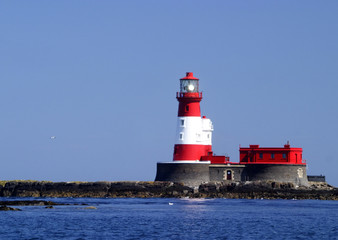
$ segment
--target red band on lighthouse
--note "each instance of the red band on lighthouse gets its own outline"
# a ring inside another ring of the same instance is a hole
[[[202,99],[202,93],[190,93],[192,94],[186,93],[187,94],[181,93],[177,93],[177,100],[179,101],[178,116],[201,116],[200,105],[201,104],[199,104]]]
[[[207,156],[209,153],[212,154],[212,149],[211,145],[206,145],[200,146],[202,145],[184,144],[180,145],[176,144],[174,150],[174,161],[183,161],[192,160],[196,161],[201,159],[201,156]]]

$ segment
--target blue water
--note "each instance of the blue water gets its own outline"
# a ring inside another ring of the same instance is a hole
[[[85,209],[86,206],[77,205],[57,206],[53,209],[47,209],[43,206],[20,206],[21,212],[12,211],[0,212],[0,239],[162,239],[285,239],[338,239],[338,201],[302,200],[251,200],[229,199],[107,199],[81,198],[44,198],[43,200],[65,203],[85,203],[98,209]],[[17,200],[21,198],[0,198],[0,200]],[[23,198],[25,200],[34,198]]]

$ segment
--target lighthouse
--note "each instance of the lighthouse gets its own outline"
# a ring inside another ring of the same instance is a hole
[[[176,97],[179,103],[176,136],[176,140],[174,148],[173,161],[177,162],[186,163],[199,162],[202,156],[212,155],[212,136],[213,126],[211,120],[205,117],[206,116],[201,117],[200,104],[202,97],[202,92],[199,92],[199,79],[193,76],[193,72],[187,72],[185,77],[180,79],[180,91],[176,93]]]

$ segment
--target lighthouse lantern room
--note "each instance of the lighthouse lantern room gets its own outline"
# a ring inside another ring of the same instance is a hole
[[[181,93],[194,92],[199,92],[199,79],[194,77],[192,72],[188,72],[186,75],[186,77],[180,79],[180,91]]]
[[[212,141],[211,143],[213,127],[211,120],[203,116],[201,119],[200,102],[202,99],[202,94],[199,90],[199,79],[193,76],[193,72],[187,72],[185,77],[180,79],[180,92],[177,92],[176,96],[179,103],[178,114],[176,138],[176,143],[174,149],[173,161],[190,162],[199,162],[202,156],[206,156],[212,153]]]

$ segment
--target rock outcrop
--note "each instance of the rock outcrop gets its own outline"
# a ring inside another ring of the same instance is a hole
[[[2,206],[0,206],[0,211],[23,211],[20,209],[16,208],[8,207],[4,205]]]
[[[69,205],[71,204],[62,203],[58,203],[50,201],[36,200],[12,200],[8,201],[0,201],[0,205],[7,206],[7,205],[14,206],[47,206],[64,205]]]
[[[45,206],[45,208],[49,208],[50,209],[55,208],[52,206],[61,205],[72,205],[68,203],[58,203],[50,201],[36,200],[10,200],[8,201],[0,201],[0,211],[23,211],[20,209],[16,208],[8,207],[8,205],[13,206]],[[80,205],[78,204],[71,204],[74,205]],[[80,204],[83,205],[88,205],[86,204]]]
[[[244,182],[214,182],[204,183],[197,187],[192,187],[186,186],[180,183],[168,182],[153,182],[131,181],[109,182],[55,182],[23,181],[9,181],[0,186],[0,196],[3,197],[100,197],[151,198],[179,198],[183,197],[198,198],[224,198],[271,199],[310,199],[333,200],[338,200],[338,189],[331,186],[320,187],[322,186],[296,188],[292,183],[285,183],[266,181]]]

